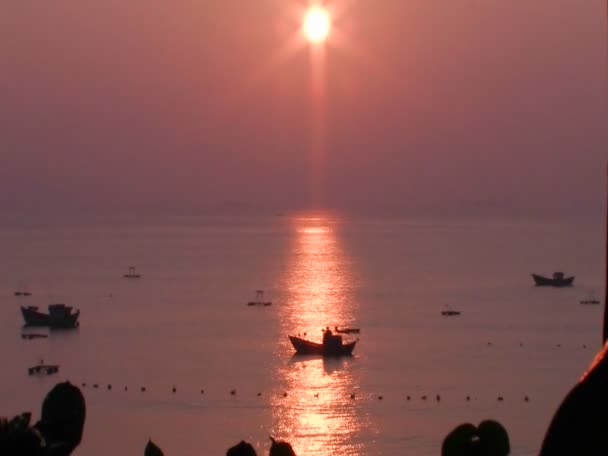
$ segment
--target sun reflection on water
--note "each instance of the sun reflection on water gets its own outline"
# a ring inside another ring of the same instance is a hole
[[[328,359],[309,357],[292,356],[280,370],[278,381],[286,391],[273,399],[274,421],[274,431],[278,437],[290,440],[298,454],[314,455],[341,454],[359,455],[365,452],[357,436],[358,432],[366,425],[367,419],[351,395],[356,395],[358,387],[357,358]],[[317,216],[313,217],[294,217],[291,222],[296,237],[290,252],[289,267],[285,278],[288,300],[281,310],[281,331],[284,336],[281,347],[281,353],[294,353],[286,334],[306,334],[306,338],[320,342],[323,328],[356,323],[357,304],[354,300],[354,285],[351,260],[341,246],[337,233],[340,227],[339,219]]]

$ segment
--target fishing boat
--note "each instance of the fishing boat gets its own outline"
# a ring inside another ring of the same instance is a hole
[[[457,316],[461,315],[461,312],[456,310],[450,309],[446,309],[442,311],[441,310],[441,315],[446,316]]]
[[[47,326],[51,328],[74,328],[78,327],[79,309],[73,312],[71,307],[64,304],[50,304],[48,307],[48,313],[40,312],[36,306],[21,307],[21,311],[25,322],[25,326]]]
[[[600,300],[596,298],[593,292],[594,291],[590,291],[588,295],[585,299],[578,301],[581,303],[579,304],[588,305],[595,305],[600,304]]]
[[[58,372],[60,366],[56,365],[46,364],[41,360],[39,364],[35,366],[28,368],[28,375],[41,374],[45,374],[50,375]]]
[[[27,289],[26,283],[24,282],[20,282],[18,287],[17,291],[14,292],[14,296],[31,296],[31,291],[30,293]]]
[[[536,286],[544,286],[563,287],[572,286],[575,278],[574,276],[566,277],[563,272],[554,272],[551,278],[546,277],[536,274],[531,274],[534,280]]]
[[[288,336],[297,354],[302,355],[320,355],[326,357],[351,356],[357,342],[356,340],[348,343],[343,343],[342,336],[338,335],[333,335],[331,331],[328,329],[324,331],[322,343],[317,343],[295,336]]]
[[[360,328],[348,328],[350,327],[344,328],[338,328],[337,326],[334,328],[336,333],[343,334],[360,333]]]
[[[264,291],[262,290],[256,290],[254,300],[248,302],[247,305],[250,306],[268,306],[272,305],[272,301],[265,301],[264,298]]]
[[[124,278],[134,279],[139,278],[142,276],[140,274],[136,272],[136,270],[135,266],[130,266],[129,269],[128,273],[123,275]]]

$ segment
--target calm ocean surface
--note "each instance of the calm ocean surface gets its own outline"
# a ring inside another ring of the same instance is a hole
[[[382,219],[372,220],[305,215],[261,218],[212,217],[174,220],[163,224],[98,224],[0,229],[0,360],[0,415],[12,415],[30,409],[37,420],[43,395],[58,381],[67,379],[83,388],[87,403],[86,433],[76,455],[141,454],[150,436],[169,455],[225,454],[227,448],[242,439],[252,442],[260,455],[268,453],[270,435],[291,441],[298,455],[438,455],[443,437],[458,424],[496,418],[508,428],[514,455],[535,455],[554,410],[599,349],[603,306],[579,305],[591,289],[603,303],[604,221],[601,217],[534,221]],[[287,335],[306,332],[311,339],[321,340],[321,328],[338,325],[362,327],[353,359],[331,360],[293,358]],[[22,340],[19,304],[46,306],[52,302],[64,302],[81,310],[81,326],[77,331],[53,332],[48,339]],[[578,276],[572,289],[534,288],[530,272],[551,274],[555,269]],[[60,373],[49,377],[28,377],[27,368],[40,360],[60,364]],[[256,288],[264,288],[272,307],[246,307]],[[131,264],[143,275],[138,281],[121,278]],[[23,281],[33,296],[14,298],[13,293]],[[439,312],[448,306],[463,312],[459,317],[442,317]]]

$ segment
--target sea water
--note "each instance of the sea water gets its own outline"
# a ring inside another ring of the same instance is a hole
[[[0,360],[0,415],[10,416],[28,410],[38,419],[43,397],[56,382],[68,380],[82,388],[87,406],[85,433],[76,455],[141,454],[150,437],[169,455],[221,454],[242,439],[252,442],[259,454],[267,454],[270,435],[290,441],[299,455],[438,455],[444,436],[458,424],[492,418],[500,421],[508,430],[514,455],[536,455],[552,415],[563,397],[588,366],[600,344],[603,306],[579,305],[590,290],[603,297],[604,227],[602,218],[496,219],[357,218],[328,214],[297,214],[267,217],[193,217],[150,221],[137,219],[14,225],[0,228]],[[70,331],[51,331],[49,339],[23,340],[19,305],[46,306],[57,301],[81,309],[80,328]],[[359,341],[351,359],[295,358],[287,334],[298,334],[319,342],[326,326],[360,327]],[[533,286],[531,272],[548,274],[561,269],[576,276],[575,287],[560,289]],[[42,360],[61,366],[58,375],[29,377],[26,369]],[[247,306],[257,289],[263,289],[272,306]],[[140,279],[123,278],[129,266],[136,266]],[[12,296],[24,284],[33,295],[26,297]],[[443,317],[440,312],[447,308],[461,311],[461,316]]]

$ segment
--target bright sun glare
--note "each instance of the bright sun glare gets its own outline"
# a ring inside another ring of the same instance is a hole
[[[309,42],[315,44],[324,42],[327,38],[329,34],[331,26],[329,14],[326,10],[320,7],[312,7],[306,14],[303,25],[303,31],[306,38]]]

